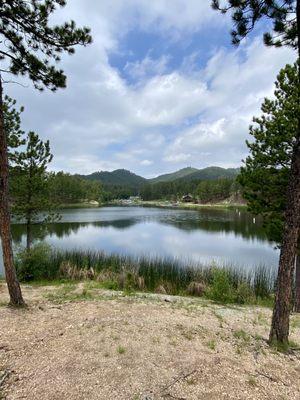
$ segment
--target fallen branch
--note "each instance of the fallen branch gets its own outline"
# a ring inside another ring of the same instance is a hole
[[[197,372],[197,369],[192,370],[194,371],[188,373],[184,375],[180,375],[179,377],[174,379],[169,385],[167,385],[161,389],[160,393],[162,394],[164,392],[169,389],[177,383],[184,380],[185,379],[192,375],[196,372]],[[168,394],[166,395],[170,396],[172,395]],[[185,400],[184,398],[183,400]]]
[[[289,386],[289,385],[280,379],[276,378],[273,377],[261,371],[256,370],[257,375],[263,376],[264,377],[268,379],[273,382],[277,383],[280,382],[285,386]]]

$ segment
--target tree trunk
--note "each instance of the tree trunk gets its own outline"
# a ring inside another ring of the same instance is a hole
[[[296,269],[295,288],[295,306],[294,311],[298,313],[300,313],[300,252],[298,248],[298,252],[296,258]]]
[[[297,251],[298,238],[300,222],[300,144],[299,135],[294,150],[287,196],[287,206],[285,214],[285,223],[283,235],[283,240],[281,248],[277,283],[277,287],[270,334],[269,341],[275,343],[277,342],[284,345],[288,344],[289,328],[289,319],[292,301],[292,284],[294,276],[295,258]]]
[[[3,103],[3,93],[1,77],[0,75],[0,232],[2,244],[3,260],[6,280],[10,297],[10,304],[16,306],[21,306],[25,304],[22,295],[20,286],[17,277],[14,265],[13,258],[11,234],[11,229],[9,205],[8,180],[8,163],[7,144],[7,140],[4,126]]]
[[[298,131],[296,137],[296,141],[293,150],[291,169],[287,194],[287,199],[285,215],[285,222],[279,264],[275,302],[269,339],[271,343],[278,343],[282,345],[288,345],[289,329],[289,323],[292,300],[292,286],[294,277],[295,259],[297,253],[298,241],[300,226],[300,118],[299,114],[300,106],[300,68],[298,63],[298,110],[296,110],[298,117]],[[297,0],[296,10],[298,37],[298,62],[300,59],[300,0]]]
[[[31,249],[32,239],[32,231],[31,220],[29,219],[27,220],[26,229],[26,235],[27,233],[26,242],[26,249],[28,253]]]

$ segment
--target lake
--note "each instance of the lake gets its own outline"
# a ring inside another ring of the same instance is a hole
[[[188,210],[129,206],[127,207],[111,207],[76,209],[69,209],[61,211],[61,220],[42,229],[37,224],[34,228],[34,237],[38,240],[43,240],[55,247],[66,249],[88,249],[134,256],[146,255],[176,258],[185,261],[189,260],[206,264],[232,264],[248,269],[262,264],[275,269],[278,263],[279,253],[274,244],[268,241],[262,229],[261,221],[245,211],[224,209],[204,208],[198,211]],[[25,226],[21,224],[14,224],[12,228],[13,241],[15,248],[25,243]],[[0,264],[0,272],[4,268]]]

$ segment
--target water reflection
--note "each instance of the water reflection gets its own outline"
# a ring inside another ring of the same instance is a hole
[[[254,220],[250,214],[237,210],[220,210],[204,209],[200,211],[195,211],[134,207],[103,207],[105,208],[67,210],[63,212],[61,221],[43,228],[38,225],[34,226],[33,231],[34,237],[39,240],[45,240],[52,245],[62,248],[86,248],[133,255],[149,254],[163,256],[168,256],[207,262],[214,260],[221,263],[230,263],[242,265],[246,267],[261,264],[266,264],[275,268],[278,260],[278,251],[274,250],[274,244],[269,243],[264,233],[259,219]],[[15,224],[12,229],[14,245],[19,245],[25,242],[25,226],[21,224]]]

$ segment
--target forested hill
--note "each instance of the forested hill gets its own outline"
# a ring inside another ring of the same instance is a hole
[[[87,180],[100,182],[107,187],[108,186],[114,186],[133,187],[137,188],[147,184],[153,184],[165,182],[172,182],[178,180],[189,180],[187,181],[196,180],[215,180],[224,178],[233,179],[239,174],[239,168],[236,169],[232,168],[227,169],[213,166],[202,169],[198,169],[190,167],[185,168],[172,173],[161,175],[152,179],[146,179],[127,170],[123,169],[119,169],[111,172],[105,171],[95,172],[89,175],[78,175],[79,177]]]
[[[151,179],[148,180],[148,183],[169,182],[192,175],[194,173],[198,172],[199,170],[195,168],[190,167],[186,167],[175,172],[158,176],[158,177]]]
[[[220,167],[216,167],[212,166],[213,167],[209,167],[202,169],[197,170],[189,174],[184,177],[185,180],[214,180],[227,178],[228,179],[232,179],[236,178],[240,171],[240,169],[238,168],[231,168],[225,169]]]
[[[105,171],[96,172],[89,175],[79,175],[79,177],[89,180],[94,181],[98,181],[105,185],[105,186],[110,185],[117,185],[122,186],[137,187],[141,186],[148,181],[144,178],[124,169],[119,169],[111,172]]]

